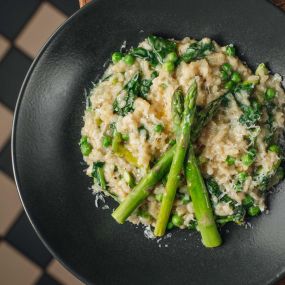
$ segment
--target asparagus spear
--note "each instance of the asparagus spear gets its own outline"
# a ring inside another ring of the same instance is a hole
[[[126,220],[132,213],[150,194],[150,189],[152,188],[168,173],[170,165],[172,161],[176,146],[177,145],[173,145],[168,151],[164,153],[160,159],[154,166],[146,176],[141,180],[133,190],[127,197],[118,207],[112,214],[113,218],[119,223],[124,223]],[[217,112],[223,101],[226,95],[222,95],[222,96],[213,101],[200,112],[195,118],[193,126],[191,130],[191,141],[194,142],[198,139],[200,133]]]
[[[131,214],[147,197],[150,194],[148,190],[151,188],[166,175],[169,169],[173,156],[175,150],[175,146],[172,146],[163,156],[150,171],[134,188],[132,192],[128,196],[112,214],[113,218],[119,223],[124,223],[125,221]]]
[[[185,172],[188,188],[189,193],[191,197],[193,205],[196,218],[198,223],[198,227],[202,237],[203,244],[207,247],[216,247],[220,245],[222,241],[219,233],[217,229],[211,205],[208,193],[197,163],[193,148],[192,144],[189,149],[188,155],[188,159],[185,168]]]
[[[174,131],[176,135],[177,135],[180,129],[180,125],[181,123],[184,106],[184,97],[183,92],[181,88],[178,88],[174,93],[172,97],[171,108],[171,112],[173,124]]]
[[[180,177],[181,170],[182,170],[185,157],[190,141],[190,132],[192,124],[194,119],[194,115],[196,110],[197,84],[195,80],[194,80],[189,89],[185,97],[185,101],[183,114],[180,129],[177,133],[177,142],[175,151],[168,177],[165,192],[162,201],[154,232],[155,236],[163,236],[165,232],[173,204]]]

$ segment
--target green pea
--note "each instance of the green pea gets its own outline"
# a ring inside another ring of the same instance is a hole
[[[278,145],[274,144],[275,145],[271,145],[268,149],[269,151],[277,153],[277,154],[280,153],[280,147]]]
[[[135,57],[129,54],[127,55],[123,58],[123,59],[125,63],[129,65],[133,65],[135,61]]]
[[[173,72],[175,68],[175,64],[173,62],[167,61],[169,62],[165,62],[163,66],[164,66],[165,70],[169,72]]]
[[[242,163],[246,166],[250,166],[253,162],[254,160],[250,154],[244,154],[242,157]]]
[[[172,222],[174,226],[178,227],[182,225],[183,223],[183,218],[180,216],[176,214],[175,213],[172,217],[171,222]]]
[[[170,220],[167,225],[167,229],[169,230],[173,229],[174,226],[172,222]]]
[[[190,196],[187,194],[185,195],[184,195],[181,201],[182,201],[182,205],[183,203],[184,205],[189,203],[191,200]]]
[[[227,74],[231,74],[232,72],[232,67],[229,63],[225,63],[221,66],[221,70],[225,71]]]
[[[257,216],[261,212],[259,207],[257,206],[252,206],[248,209],[247,213],[248,211],[248,215],[253,216]]]
[[[247,180],[248,174],[245,172],[240,172],[238,175],[238,180],[242,182],[245,182],[246,178]]]
[[[155,199],[159,202],[161,202],[163,198],[163,194],[161,193],[155,195]]]
[[[164,126],[162,124],[158,124],[154,127],[154,131],[158,133],[160,133],[164,130]]]
[[[224,89],[231,90],[234,88],[235,84],[233,81],[230,81],[226,82],[224,86],[226,88]]]
[[[129,135],[127,134],[122,134],[122,140],[124,141],[128,141],[129,139]]]
[[[233,72],[231,78],[232,81],[236,83],[242,82],[241,81],[241,75],[237,72]]]
[[[248,194],[247,193],[242,201],[242,205],[246,207],[247,208],[251,207],[251,205],[252,207],[254,203],[254,199]]]
[[[108,147],[112,144],[112,138],[110,136],[106,135],[105,135],[102,140],[102,143],[103,147],[107,148]]]
[[[177,54],[174,52],[169,53],[166,57],[166,61],[169,62],[176,62],[178,58]]]
[[[234,44],[229,44],[231,45],[226,46],[226,51],[227,55],[231,56],[235,56],[236,52],[236,50],[234,46],[232,45]]]
[[[123,58],[123,54],[120,52],[114,52],[112,55],[112,60],[114,64],[118,62]]]
[[[157,77],[159,76],[157,75],[159,75],[157,71],[153,71],[151,75],[151,79],[153,79]]]
[[[88,140],[87,136],[85,136],[81,138],[80,142],[80,146],[81,152],[83,155],[83,156],[87,156],[91,153],[92,149],[93,149],[91,144],[88,141]]]
[[[229,155],[228,155],[225,161],[226,161],[226,163],[230,166],[234,165],[235,163],[235,158]]]
[[[273,88],[267,88],[266,92],[265,93],[265,99],[268,100],[268,101],[273,99],[276,95],[276,90]]]

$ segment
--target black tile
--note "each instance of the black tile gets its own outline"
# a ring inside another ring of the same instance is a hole
[[[5,57],[2,61],[0,65],[0,101],[7,105],[10,109],[14,109],[19,92],[21,86],[28,69],[31,64],[32,60],[15,48],[12,48]]]
[[[56,280],[51,277],[51,276],[46,273],[45,272],[35,284],[36,285],[62,285],[62,283],[60,283]]]
[[[4,171],[4,172],[12,178],[13,178],[12,160],[11,155],[11,141],[9,140],[4,147],[0,152],[0,170]]]
[[[11,39],[15,39],[18,34],[22,28],[33,14],[39,5],[41,0],[10,0],[6,1],[2,0],[0,2],[0,32],[6,36]]]
[[[79,1],[77,0],[49,0],[48,2],[52,3],[55,6],[64,13],[69,16],[71,15],[79,9]]]
[[[45,247],[38,237],[31,225],[25,213],[23,212],[9,231],[5,237],[5,240],[11,244],[26,256],[44,269],[48,265],[52,258],[52,256]]]

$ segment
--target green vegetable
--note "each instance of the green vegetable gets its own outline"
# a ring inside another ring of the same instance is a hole
[[[188,63],[195,60],[201,59],[208,55],[209,54],[214,51],[215,48],[214,45],[211,41],[209,42],[199,41],[201,42],[195,42],[189,45],[189,46],[186,51],[181,57],[184,62]]]
[[[156,66],[158,63],[158,61],[154,52],[152,51],[147,50],[141,47],[137,48],[135,48],[131,51],[131,55],[135,57],[141,58],[147,60],[152,66]]]
[[[132,213],[150,194],[149,190],[156,185],[158,181],[159,181],[168,173],[169,169],[174,153],[176,147],[174,146],[167,151],[155,165],[139,183],[135,186],[133,190],[119,206],[112,214],[112,217],[119,223],[124,223],[125,221]]]
[[[278,145],[274,144],[270,146],[269,146],[268,150],[272,152],[274,152],[278,154],[280,153],[280,147]]]
[[[269,74],[269,70],[267,68],[264,63],[260,63],[262,64],[259,64],[255,72],[256,75],[264,75],[262,74],[267,75]]]
[[[148,211],[143,209],[139,208],[137,212],[137,214],[140,218],[141,217],[145,219],[149,219],[151,216]]]
[[[221,66],[220,70],[221,74],[221,76],[224,81],[229,80],[232,74],[232,67],[229,63],[225,63]]]
[[[242,78],[241,80],[241,75],[237,72],[233,72],[231,76],[231,81],[235,82],[236,83],[237,83],[241,82]]]
[[[167,224],[172,207],[179,181],[180,177],[180,172],[182,171],[184,159],[186,154],[190,139],[191,128],[194,120],[194,116],[196,108],[197,84],[195,80],[194,80],[189,89],[185,97],[184,108],[181,124],[181,131],[177,134],[176,138],[177,142],[175,151],[168,177],[165,191],[156,223],[154,233],[156,236],[160,236],[164,235]]]
[[[174,93],[172,97],[171,108],[171,112],[173,125],[175,134],[177,135],[180,130],[180,125],[181,123],[184,106],[184,97],[183,92],[181,88],[177,88]]]
[[[165,62],[163,65],[165,70],[169,72],[173,72],[175,69],[175,64],[174,63],[169,61],[170,62]]]
[[[79,146],[80,144],[81,153],[82,151],[83,156],[88,156],[91,152],[93,148],[91,144],[88,141],[88,140],[87,136],[83,136],[80,141]]]
[[[228,155],[225,161],[229,166],[231,166],[235,164],[235,158],[229,155]]]
[[[234,44],[230,44],[226,46],[226,51],[227,55],[231,56],[235,56],[236,52],[236,50],[234,46],[232,45]]]
[[[215,247],[219,246],[222,242],[220,235],[217,229],[211,204],[206,187],[199,169],[192,146],[190,146],[187,163],[186,162],[185,172],[188,188],[189,193],[192,199],[195,214],[198,224],[199,230],[201,234],[203,244],[207,247]]]
[[[153,188],[157,183],[163,179],[168,172],[170,165],[172,161],[176,145],[174,144],[169,150],[164,153],[160,159],[151,169],[147,174],[137,185],[133,190],[127,197],[118,207],[112,214],[113,218],[119,223],[124,223],[125,221],[140,204],[149,196],[150,192],[149,190]],[[210,103],[196,115],[192,130],[191,131],[191,136],[192,142],[195,142],[198,138],[201,131],[215,115],[225,99],[225,94]]]
[[[159,202],[161,202],[163,197],[163,195],[164,194],[160,193],[155,195],[155,199]]]
[[[222,194],[221,190],[220,190],[219,186],[216,181],[212,178],[210,178],[206,180],[206,183],[207,189],[211,195],[216,196],[217,198],[221,196]]]
[[[171,221],[174,226],[178,227],[182,225],[183,223],[183,218],[180,216],[176,214],[175,213],[172,217]]]
[[[105,135],[102,140],[102,143],[103,147],[107,148],[108,147],[112,144],[112,140],[111,136]]]
[[[152,35],[147,38],[147,39],[153,51],[156,56],[158,62],[161,64],[163,63],[164,59],[169,53],[176,52],[176,43],[173,41],[165,39],[164,38]]]
[[[124,141],[128,141],[129,139],[129,135],[127,134],[122,134],[122,140]]]
[[[170,53],[166,56],[166,60],[164,61],[168,62],[172,62],[175,63],[178,59],[177,53],[176,52],[172,52]]]
[[[225,83],[224,86],[225,89],[230,91],[233,90],[234,86],[235,88],[235,83],[233,81],[229,81]]]
[[[251,206],[248,210],[248,212],[247,210],[248,215],[252,216],[256,216],[261,213],[260,208],[257,206]]]
[[[112,55],[112,60],[114,64],[118,62],[123,58],[123,54],[120,52],[114,52]]]
[[[116,131],[114,134],[113,140],[112,143],[112,148],[113,152],[118,152],[119,146],[121,145],[122,139],[122,135],[121,133]]]
[[[104,162],[101,162],[100,161],[93,163],[93,165],[92,174],[91,174],[94,179],[103,190],[106,190],[107,188],[106,180],[105,179],[103,167],[104,167]]]
[[[243,187],[246,180],[248,176],[249,175],[245,172],[240,172],[236,177],[234,187],[237,192],[239,192],[243,191]]]
[[[130,187],[131,188],[133,188],[135,185],[135,179],[132,173],[128,172],[129,171],[124,171],[123,176],[123,177],[126,182]]]
[[[129,65],[133,65],[135,61],[135,57],[133,55],[129,54],[127,54],[123,59],[125,63]]]
[[[250,148],[247,152],[247,153],[242,156],[242,163],[246,166],[250,166],[254,161],[256,157],[256,149],[252,148]]]
[[[174,228],[174,226],[172,222],[173,221],[169,221],[167,225],[167,229],[170,230]]]
[[[239,119],[239,122],[249,128],[250,128],[254,127],[256,123],[260,120],[261,116],[261,107],[258,102],[253,101],[251,105],[251,106],[242,105],[241,108],[243,112],[243,113]]]
[[[151,75],[151,79],[153,79],[157,77],[159,76],[157,75],[159,75],[157,71],[153,71]]]
[[[158,124],[154,127],[154,131],[158,133],[160,133],[164,130],[164,126],[162,124]]]
[[[152,84],[152,81],[147,79],[142,79],[140,74],[138,73],[133,76],[133,77],[126,85],[123,90],[126,90],[127,94],[124,99],[125,103],[121,108],[120,104],[116,98],[114,102],[113,103],[113,111],[119,115],[124,116],[128,114],[129,112],[133,112],[134,110],[134,103],[136,98],[139,97],[146,99],[148,93]]]
[[[236,206],[234,210],[234,214],[229,216],[223,216],[217,217],[216,222],[223,225],[229,222],[233,222],[238,224],[242,224],[244,222],[245,212],[246,214],[244,207],[242,206]]]
[[[276,97],[277,92],[276,91],[274,88],[267,88],[266,92],[265,93],[265,98],[268,102],[269,101]]]
[[[242,205],[247,208],[251,207],[251,205],[252,207],[254,203],[254,199],[248,194],[247,193],[242,201]]]

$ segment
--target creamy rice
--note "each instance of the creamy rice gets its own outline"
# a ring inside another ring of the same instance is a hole
[[[200,59],[188,62],[181,61],[177,66],[174,72],[169,72],[160,64],[154,67],[145,59],[137,58],[131,66],[123,60],[109,65],[103,77],[108,79],[99,82],[90,93],[90,105],[86,110],[84,116],[84,126],[81,133],[92,147],[90,154],[84,158],[88,166],[87,175],[92,176],[93,164],[99,161],[104,163],[104,174],[108,187],[107,192],[117,195],[117,201],[123,201],[132,190],[124,178],[125,172],[131,173],[137,183],[147,172],[154,160],[158,159],[168,148],[170,141],[174,139],[171,111],[171,99],[174,92],[179,86],[186,92],[192,79],[195,77],[198,85],[198,93],[197,104],[201,109],[217,98],[226,93],[225,84],[221,77],[221,66],[226,63],[230,64],[233,70],[240,74],[243,82],[254,82],[255,86],[252,95],[244,94],[233,94],[227,96],[227,103],[220,108],[217,114],[202,131],[198,140],[195,144],[197,157],[199,158],[201,171],[205,179],[214,179],[219,186],[222,196],[226,194],[234,203],[220,199],[213,194],[211,197],[215,214],[220,217],[233,215],[236,206],[241,205],[245,195],[249,195],[254,199],[254,203],[263,212],[266,208],[264,191],[261,191],[260,181],[256,177],[272,177],[281,159],[280,153],[268,150],[270,145],[266,139],[268,132],[268,115],[264,106],[259,122],[250,127],[240,122],[243,111],[236,97],[240,95],[243,104],[247,106],[249,102],[249,97],[254,98],[263,105],[269,104],[264,100],[264,95],[268,87],[276,89],[277,96],[270,102],[274,102],[274,111],[270,128],[274,130],[275,141],[278,134],[282,131],[284,123],[284,112],[285,94],[281,84],[281,77],[277,75],[266,74],[262,69],[254,73],[236,56],[227,55],[226,47],[221,47],[213,40],[214,50]],[[121,108],[125,103],[126,91],[124,87],[139,72],[143,79],[151,80],[152,84],[146,98],[136,97],[132,111],[123,116],[115,113],[113,105],[116,99]],[[142,206],[129,217],[129,221],[136,224],[141,223],[148,225],[154,225],[161,204],[156,197],[165,190],[163,183],[159,183],[154,189]],[[187,197],[187,190],[183,177],[172,211],[182,217],[184,222],[180,227],[185,228],[196,219],[191,200],[184,201],[181,197]],[[102,142],[106,134],[112,137],[110,125],[115,123],[116,131],[122,134],[128,134],[128,140],[124,141],[123,146],[135,159],[135,163],[130,163],[125,157],[114,152],[111,146],[104,147]],[[197,42],[193,39],[185,38],[181,41],[176,41],[178,57],[184,54],[191,43]],[[254,162],[248,166],[243,163],[243,156],[248,153],[250,147],[254,147],[256,151]],[[246,173],[241,189],[237,190],[235,185],[240,173]],[[152,48],[146,40],[138,45],[148,50]],[[157,71],[158,77],[150,79],[153,71]],[[94,191],[102,191],[95,181]],[[235,163],[231,165],[227,161],[229,157],[234,159]],[[163,126],[161,132],[156,131],[157,124]],[[211,42],[206,37],[202,42]],[[248,138],[254,137],[254,142]]]

